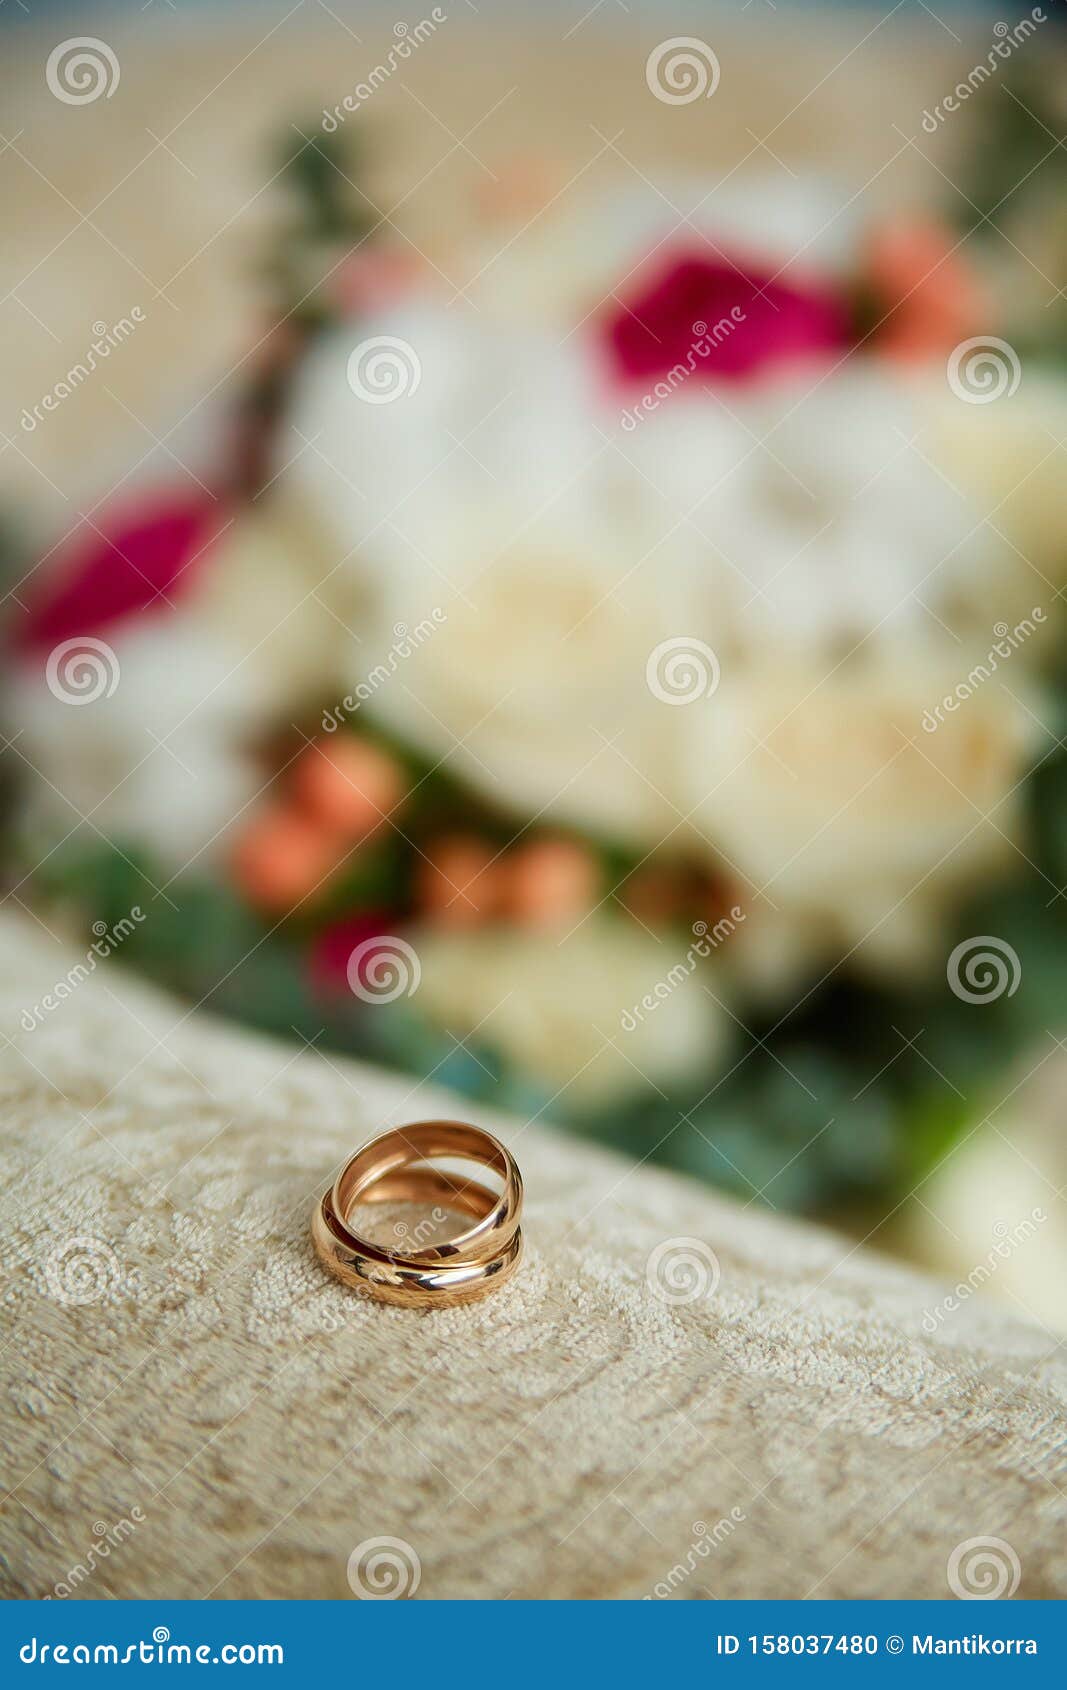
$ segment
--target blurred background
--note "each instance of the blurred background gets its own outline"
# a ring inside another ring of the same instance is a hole
[[[995,1294],[1056,1327],[1067,1251],[1062,1083],[1067,970],[1063,587],[1067,579],[1067,56],[1062,7],[643,4],[368,4],[60,6],[3,7],[2,324],[7,358],[0,483],[4,584],[5,904],[85,957],[5,1035],[26,1043],[100,965],[138,969],[198,1005],[323,1051],[346,1050],[691,1173],[751,1203],[817,1215],[958,1278],[958,1297]]]

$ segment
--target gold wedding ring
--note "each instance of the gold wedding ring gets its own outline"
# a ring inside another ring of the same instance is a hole
[[[343,1283],[382,1301],[412,1307],[440,1307],[475,1300],[510,1278],[521,1258],[522,1175],[509,1152],[491,1133],[458,1121],[423,1121],[387,1131],[353,1154],[315,1208],[311,1233],[319,1260]],[[402,1248],[391,1248],[360,1235],[349,1220],[356,1205],[380,1202],[411,1203],[456,1211],[471,1218],[473,1224],[451,1238],[431,1243],[400,1228]],[[499,1193],[477,1180],[432,1165],[442,1158],[474,1163],[496,1175],[502,1185]]]

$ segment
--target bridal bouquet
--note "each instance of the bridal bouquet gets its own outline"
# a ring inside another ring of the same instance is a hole
[[[389,1061],[478,1098],[563,1122],[776,1204],[803,1208],[905,1188],[980,1111],[1019,1042],[1063,1011],[1067,789],[1059,730],[1067,550],[1067,396],[1051,319],[992,251],[931,214],[876,213],[818,181],[731,179],[556,196],[519,174],[465,235],[426,256],[363,224],[327,134],[290,161],[295,205],[272,265],[279,320],[254,335],[253,375],[212,473],[119,498],[55,550],[8,627],[14,674],[8,706],[22,795],[10,872],[26,892],[108,938],[109,949],[198,1001],[267,1028]]]

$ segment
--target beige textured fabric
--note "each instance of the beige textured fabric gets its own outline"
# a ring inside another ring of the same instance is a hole
[[[456,1108],[442,1093],[245,1034],[188,1011],[105,964],[29,1032],[25,1015],[78,959],[27,921],[0,926],[4,963],[0,1000],[0,1118],[5,1174],[0,1245],[9,1279],[4,1304],[2,1580],[5,1595],[337,1597],[349,1594],[345,1565],[354,1546],[383,1535],[403,1540],[422,1565],[418,1596],[614,1596],[933,1596],[947,1594],[946,1563],[961,1541],[1002,1537],[1021,1564],[1020,1596],[1067,1595],[1064,1507],[1067,1355],[1048,1334],[975,1299],[928,1340],[920,1322],[943,1288],[828,1233],[724,1202],[695,1186],[522,1123],[492,1122],[518,1152],[528,1183],[527,1260],[516,1282],[479,1306],[431,1315],[381,1308],[357,1299],[323,1275],[308,1244],[309,1204],[345,1152],[380,1125]],[[665,1241],[682,1237],[714,1249],[722,1275],[710,1294],[672,1304],[649,1287],[647,1259]]]

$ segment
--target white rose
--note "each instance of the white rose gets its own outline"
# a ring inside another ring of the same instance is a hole
[[[385,321],[382,332],[418,350],[419,387],[388,405],[369,405],[352,393],[345,372],[354,332],[325,340],[308,369],[294,426],[314,443],[292,472],[332,524],[338,553],[351,551],[368,593],[368,608],[350,654],[349,681],[358,686],[384,658],[397,634],[439,611],[437,631],[374,694],[372,712],[516,813],[543,812],[593,828],[655,842],[677,825],[679,735],[643,684],[646,659],[655,645],[694,622],[697,581],[714,567],[713,547],[653,481],[614,448],[620,414],[606,404],[590,361],[544,337],[497,334],[463,312],[424,305]],[[716,412],[698,407],[685,437],[694,473],[735,462],[745,448],[742,432]],[[714,616],[714,586],[700,585],[701,615]]]
[[[104,836],[127,849],[143,843],[168,867],[178,871],[191,859],[219,847],[235,815],[255,796],[263,778],[243,746],[259,716],[258,687],[244,685],[234,649],[176,613],[105,631],[107,670],[118,677],[113,691],[76,705],[57,697],[46,681],[44,653],[22,664],[13,689],[12,712],[22,732],[18,747],[38,777],[30,787],[31,823],[60,838],[77,832],[82,843],[94,844]]]
[[[799,647],[827,655],[829,668],[846,646],[867,638],[881,645],[900,636],[926,643],[943,640],[942,620],[952,621],[974,578],[1002,561],[1006,546],[982,526],[968,492],[954,487],[923,447],[922,432],[929,413],[929,384],[902,376],[890,366],[869,360],[822,378],[789,379],[754,391],[741,410],[750,428],[746,460],[708,497],[699,518],[724,558],[735,566],[723,576],[730,593],[730,618],[745,652],[758,659],[777,649],[794,655]]]
[[[319,705],[324,694],[338,686],[345,672],[351,623],[359,614],[357,587],[348,571],[334,571],[335,553],[314,512],[288,489],[268,495],[222,534],[177,612],[179,626],[202,630],[208,642],[224,641],[232,656],[234,681],[258,725],[287,725],[297,711]]]
[[[597,1106],[644,1086],[677,1088],[714,1070],[730,1027],[725,1013],[701,988],[701,971],[713,966],[698,959],[689,968],[684,936],[669,935],[657,942],[628,921],[596,916],[568,934],[487,928],[459,935],[430,930],[413,937],[422,968],[418,1008],[453,1035],[500,1051],[538,1086],[558,1093],[559,1108]]]
[[[970,585],[969,595],[987,620],[1015,621],[1038,605],[1048,611],[1050,632],[1062,624],[1055,596],[1067,578],[1067,468],[1061,443],[1067,435],[1067,386],[1060,377],[1044,374],[1027,363],[1015,394],[1004,393],[986,403],[970,403],[950,391],[946,381],[931,409],[925,447],[945,475],[965,493],[993,543],[993,567],[987,566]],[[1037,657],[1043,642],[1030,646],[1030,657]]]
[[[823,666],[744,667],[726,672],[715,696],[678,712],[690,736],[688,809],[706,846],[742,877],[742,902],[763,897],[800,917],[818,915],[833,950],[860,946],[856,960],[880,967],[923,960],[936,952],[940,934],[939,911],[1010,859],[1019,815],[1019,786],[1038,730],[1026,709],[992,679],[926,731],[927,714],[968,670],[967,657],[907,661],[902,657],[827,671]]]
[[[1058,1119],[1062,1072],[1054,1062],[1056,1087],[1040,1087],[1046,1094],[1026,1116],[999,1120],[997,1130],[988,1124],[953,1150],[922,1189],[922,1202],[908,1211],[907,1236],[911,1248],[933,1269],[951,1279],[954,1307],[944,1303],[930,1312],[945,1340],[950,1342],[959,1307],[975,1308],[975,1299],[1005,1301],[1018,1311],[1060,1333],[1067,1327],[1062,1287],[1067,1276],[1067,1237],[1062,1192],[1067,1176],[1067,1159]]]

